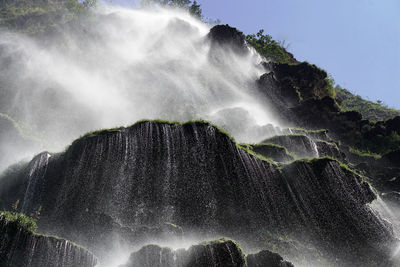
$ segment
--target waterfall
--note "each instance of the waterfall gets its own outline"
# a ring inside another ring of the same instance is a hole
[[[135,252],[132,253],[128,262],[121,267],[190,267],[194,266],[199,267],[215,267],[219,266],[230,267],[245,267],[245,259],[243,254],[237,244],[230,240],[221,239],[219,240],[211,241],[196,245],[192,245],[189,249],[172,250],[168,248],[162,248],[156,245],[148,245]]]
[[[319,153],[318,148],[315,142],[310,138],[311,145],[313,150],[314,156],[312,157],[317,158],[319,157]]]
[[[209,40],[209,26],[184,12],[171,10],[152,11],[148,10],[104,6],[92,12],[89,20],[83,19],[72,28],[67,26],[46,35],[41,35],[40,39],[22,34],[0,32],[0,63],[8,66],[0,75],[0,87],[8,99],[18,99],[17,104],[2,103],[0,112],[14,115],[14,119],[28,125],[40,125],[40,132],[35,133],[47,142],[42,144],[47,151],[61,150],[74,139],[87,132],[98,129],[127,125],[142,119],[159,119],[183,121],[200,118],[213,120],[213,114],[219,111],[224,111],[213,121],[218,124],[220,118],[239,141],[259,141],[252,136],[253,130],[267,124],[279,125],[274,116],[261,99],[254,82],[266,70],[259,64],[263,59],[252,49],[248,49],[246,53],[237,53],[229,47],[218,47]],[[230,116],[231,109],[238,109],[243,116]],[[250,127],[243,127],[245,123]]]
[[[36,188],[41,185],[37,185],[44,176],[45,176],[49,159],[51,156],[48,152],[44,152],[35,157],[32,161],[29,169],[28,182],[27,188],[25,193],[21,211],[27,214],[31,211],[32,205],[34,203],[38,203],[37,200],[33,200],[35,193],[39,193],[40,189]]]
[[[377,211],[382,217],[391,223],[394,227],[395,233],[398,238],[400,238],[400,222],[399,224],[400,218],[400,211],[398,207],[392,206],[384,201],[378,194],[377,197],[370,205],[373,209]]]
[[[259,231],[272,230],[284,234],[288,232],[298,234],[302,240],[312,236],[320,246],[325,245],[332,251],[327,240],[334,240],[341,244],[339,253],[353,249],[353,244],[368,244],[379,239],[383,243],[392,242],[391,230],[365,204],[373,200],[374,195],[369,186],[356,175],[344,168],[337,162],[329,159],[301,160],[279,166],[250,154],[235,144],[231,138],[206,122],[175,123],[150,121],[142,121],[130,127],[91,133],[75,141],[65,152],[51,158],[51,162],[47,164],[48,157],[44,154],[34,159],[31,164],[32,171],[16,181],[32,181],[25,197],[29,207],[39,199],[44,208],[41,214],[42,230],[48,233],[57,234],[89,247],[100,257],[103,264],[109,267],[116,260],[112,256],[120,250],[134,250],[153,242],[167,244],[172,241],[179,241],[183,233],[196,240],[216,236],[228,236],[251,241]],[[296,142],[289,136],[277,137],[275,141],[283,141],[293,145],[298,144],[302,151],[309,138],[295,135]],[[339,206],[343,216],[336,216]],[[0,186],[9,187],[0,180]],[[20,192],[18,183],[14,190]],[[341,241],[342,236],[346,236],[346,242]],[[309,140],[309,151],[313,151]]]

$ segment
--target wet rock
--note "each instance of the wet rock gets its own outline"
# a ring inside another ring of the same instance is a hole
[[[169,248],[163,248],[156,245],[149,245],[142,248],[139,251],[132,253],[128,262],[120,267],[207,267],[211,266],[220,267],[245,267],[245,259],[242,251],[234,241],[223,239],[207,242],[192,246],[187,250],[181,249],[175,251]]]
[[[25,216],[21,214],[17,215],[13,215],[5,212],[0,212],[0,266],[8,267],[15,266],[50,267],[92,267],[97,266],[97,259],[90,252],[85,249],[66,240],[58,238],[35,234],[30,229],[32,222]]]
[[[299,103],[301,99],[298,91],[296,88],[288,86],[284,87],[275,79],[274,72],[270,72],[262,75],[258,81],[257,79],[257,85],[260,91],[265,96],[267,101],[273,105],[278,112],[280,107],[286,107],[286,108],[295,106]],[[282,109],[279,111],[283,111],[286,109]]]
[[[309,137],[314,140],[319,140],[329,142],[334,142],[331,138],[328,133],[329,132],[327,129],[311,130],[304,129],[298,128],[294,128],[290,131],[294,134],[298,134],[305,135]]]
[[[381,157],[383,158],[380,159],[380,163],[386,166],[400,167],[400,149],[389,152]]]
[[[251,149],[255,152],[267,158],[270,158],[278,162],[286,162],[294,160],[294,157],[289,154],[285,147],[280,146],[272,144],[266,144],[262,143],[255,145],[251,146]]]
[[[317,149],[320,157],[327,157],[325,156],[331,157],[343,162],[346,162],[346,155],[342,152],[339,149],[335,143],[331,143],[323,141],[316,141],[315,144],[316,142]]]
[[[300,240],[307,238],[319,248],[339,258],[350,258],[355,253],[366,256],[357,260],[366,261],[372,258],[386,257],[385,250],[395,240],[391,228],[367,206],[376,197],[368,185],[357,175],[333,160],[327,159],[297,161],[279,168],[273,164],[248,153],[232,141],[227,135],[205,122],[194,122],[183,124],[144,121],[127,128],[121,128],[92,133],[77,140],[62,154],[40,154],[28,166],[12,177],[0,178],[0,199],[5,207],[9,207],[19,198],[24,210],[29,213],[43,207],[39,226],[43,231],[64,236],[89,247],[96,252],[105,244],[113,244],[115,227],[108,228],[109,222],[117,222],[125,229],[139,229],[144,226],[155,227],[165,222],[170,222],[181,226],[188,233],[230,236],[242,240],[250,238],[262,227],[274,230],[287,231],[298,234]],[[102,228],[101,232],[97,232],[98,214],[102,214]],[[119,235],[129,243],[136,243],[129,235]]]
[[[248,53],[248,49],[246,45],[245,38],[244,34],[235,28],[231,27],[228,25],[218,25],[211,28],[211,29],[208,35],[210,41],[213,46],[228,47],[232,48],[236,53],[244,54]]]
[[[247,256],[246,258],[247,262],[247,267],[294,267],[294,265],[293,264],[289,262],[284,260],[279,254],[271,252],[267,250],[263,250],[256,254],[252,254]]]
[[[319,154],[317,146],[313,140],[308,137],[304,135],[296,135],[290,134],[292,135],[287,135],[275,136],[271,138],[264,140],[263,143],[271,143],[283,146],[290,152],[297,156],[299,158],[308,158],[319,157]]]
[[[306,62],[303,62],[299,64],[274,64],[273,71],[276,77],[280,84],[282,91],[286,91],[291,89],[298,92],[301,100],[306,100],[314,98],[322,98],[330,94],[326,91],[327,84],[326,80],[327,76],[326,72],[322,70],[317,67]]]

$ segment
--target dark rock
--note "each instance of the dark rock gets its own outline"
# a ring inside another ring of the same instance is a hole
[[[245,40],[244,34],[235,28],[231,27],[228,25],[218,25],[213,27],[210,31],[208,35],[209,40],[214,47],[216,45],[222,47],[229,47],[233,49],[237,53],[243,54],[248,53],[248,49]]]
[[[273,72],[268,72],[270,73],[263,74],[257,82],[257,85],[259,89],[269,102],[276,106],[277,109],[282,106],[287,107],[292,107],[298,104],[301,99],[299,93],[296,88],[289,86],[282,86],[276,79]]]
[[[299,158],[313,158],[319,156],[317,146],[313,140],[308,137],[304,135],[281,135],[279,136],[275,136],[271,138],[264,140],[263,143],[271,143],[283,146],[290,152],[297,156]]]
[[[319,157],[326,157],[326,156],[334,158],[340,161],[344,162],[346,161],[346,157],[345,153],[341,152],[337,146],[336,144],[327,142],[325,141],[315,141],[319,155]]]
[[[8,267],[15,266],[50,267],[92,267],[97,266],[97,260],[89,251],[66,240],[42,235],[36,234],[27,229],[20,220],[10,221],[4,212],[0,214],[0,266]]]
[[[375,195],[367,184],[360,177],[333,160],[298,161],[280,168],[246,152],[239,147],[226,135],[207,123],[199,122],[180,124],[153,122],[140,122],[130,127],[92,133],[77,140],[63,153],[52,155],[44,153],[36,157],[29,166],[11,177],[0,178],[0,199],[5,207],[10,207],[18,198],[25,213],[35,212],[39,206],[43,207],[39,227],[43,231],[64,236],[89,247],[96,252],[109,252],[113,249],[100,250],[104,243],[113,244],[116,228],[107,226],[113,221],[134,232],[144,226],[155,227],[165,222],[170,222],[182,226],[186,233],[192,233],[229,236],[242,240],[252,237],[261,227],[278,231],[296,233],[299,239],[308,239],[321,249],[328,252],[335,258],[351,259],[354,254],[365,256],[353,260],[363,262],[378,258],[386,258],[386,248],[395,241],[391,228],[366,205],[374,199]],[[96,232],[98,214],[102,214],[102,232]],[[119,239],[131,238],[119,233]],[[135,239],[126,241],[133,244]]]
[[[298,134],[305,135],[314,140],[318,141],[318,140],[332,143],[334,142],[330,137],[328,134],[329,131],[325,129],[313,130],[309,130],[298,128],[292,128],[294,129],[290,129],[293,134]]]
[[[393,166],[400,167],[400,148],[399,150],[395,150],[388,153],[382,156],[380,163],[384,164],[386,166]]]
[[[294,265],[293,264],[289,262],[284,260],[279,254],[271,252],[267,250],[263,250],[256,254],[252,254],[247,256],[246,259],[247,263],[247,267],[294,267]]]
[[[396,117],[387,121],[386,122],[386,126],[388,131],[393,131],[400,135],[400,116],[396,116]]]
[[[255,152],[267,158],[270,158],[278,162],[286,162],[294,160],[294,158],[289,154],[287,152],[286,148],[279,146],[271,144],[265,144],[261,143],[256,145],[251,146],[251,149]]]
[[[322,98],[328,95],[328,93],[326,90],[327,84],[326,80],[327,76],[326,72],[311,64],[305,62],[298,64],[274,64],[274,72],[278,81],[280,81],[281,86],[283,91],[289,90],[287,88],[292,88],[298,91],[299,95],[302,100],[307,100],[313,98]]]
[[[182,249],[174,251],[169,248],[162,248],[156,245],[149,245],[142,248],[139,251],[132,253],[128,262],[120,267],[207,267],[211,266],[220,267],[244,267],[246,262],[243,253],[236,243],[230,240],[221,239],[192,246],[187,250]]]

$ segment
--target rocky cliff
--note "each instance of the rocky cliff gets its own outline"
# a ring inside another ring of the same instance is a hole
[[[238,244],[231,240],[221,239],[216,241],[206,242],[192,246],[188,249],[172,250],[168,248],[163,248],[156,245],[149,245],[142,248],[139,251],[132,253],[128,262],[120,267],[201,267],[205,266],[226,267],[293,267],[293,264],[284,260],[280,255],[267,251],[262,251],[258,253],[245,256]]]
[[[31,162],[17,165],[5,171],[0,179],[0,206],[7,209],[19,201],[19,211],[28,214],[41,210],[41,215],[38,225],[41,233],[58,235],[87,246],[97,254],[104,265],[122,247],[134,252],[125,266],[237,266],[277,266],[290,266],[276,252],[291,260],[300,258],[314,248],[317,252],[311,262],[321,266],[396,266],[391,251],[398,241],[390,224],[369,204],[377,198],[376,192],[368,182],[386,193],[383,198],[398,203],[398,194],[390,191],[399,189],[399,153],[397,137],[399,131],[399,118],[378,122],[369,122],[356,112],[342,112],[329,90],[324,71],[308,63],[284,64],[265,62],[259,65],[266,72],[254,83],[260,101],[273,110],[278,120],[291,128],[283,129],[270,125],[259,126],[242,118],[234,128],[242,128],[245,135],[251,132],[256,136],[270,137],[260,144],[238,144],[226,133],[209,123],[202,121],[175,123],[163,121],[142,121],[130,126],[88,133],[75,141],[62,153],[42,153],[33,158]],[[4,234],[1,240],[1,257],[5,264],[42,266],[92,266],[97,262],[89,252],[65,240],[34,234],[4,221],[0,222],[0,229]],[[210,42],[210,58],[218,61],[216,50],[232,49],[235,53],[245,55],[249,53],[242,33],[226,25],[213,28],[205,39]],[[170,249],[148,243],[182,243],[184,239],[204,240],[217,236],[229,236],[239,241],[247,251],[260,253],[245,256],[234,242],[228,241],[209,243],[193,246],[187,251]],[[230,129],[225,112],[234,117],[251,118],[242,108],[227,108],[213,114]],[[354,155],[351,148],[368,149],[382,155],[375,158]],[[365,176],[344,165],[345,160]],[[265,251],[265,247],[271,248],[275,252]],[[300,127],[315,130],[297,129],[292,127]],[[322,264],[318,256],[325,258]]]
[[[30,228],[34,223],[30,219],[23,215],[19,214],[14,214],[7,212],[0,212],[0,265],[5,267],[20,266],[24,266],[41,267],[45,266],[64,267],[92,267],[97,266],[97,259],[87,250],[73,243],[66,240],[54,237],[35,234]]]
[[[3,205],[10,205],[19,199],[24,213],[34,212],[42,205],[42,216],[38,224],[42,231],[61,235],[98,251],[100,244],[112,244],[111,240],[117,234],[128,243],[145,244],[142,230],[144,226],[154,227],[165,222],[169,222],[182,226],[186,232],[209,235],[229,235],[246,243],[260,229],[269,229],[280,234],[295,233],[296,238],[309,240],[326,252],[347,262],[367,262],[386,255],[385,249],[392,245],[394,238],[391,228],[366,205],[375,199],[375,195],[367,183],[360,177],[334,160],[324,158],[311,161],[298,161],[280,168],[271,162],[265,161],[239,147],[230,137],[206,122],[174,123],[143,121],[130,127],[91,133],[75,141],[64,153],[58,154],[41,153],[30,164],[12,177],[12,183],[6,178],[1,179],[0,195]]]

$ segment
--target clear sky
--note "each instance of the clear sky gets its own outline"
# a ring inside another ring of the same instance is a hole
[[[336,83],[356,94],[373,101],[381,100],[390,107],[400,108],[400,0],[197,0],[201,5],[204,16],[213,19],[220,19],[222,24],[230,24],[247,34],[256,33],[259,29],[263,29],[277,40],[283,40],[290,45],[288,50],[293,53],[298,60],[313,63],[323,68],[334,77]],[[128,5],[139,0],[114,0],[118,4]]]
[[[290,44],[289,51],[293,53],[298,60],[313,63],[327,70],[334,78],[337,84],[368,99],[375,101],[379,99],[391,107],[400,108],[400,0],[237,0],[198,0],[202,7],[204,16],[215,19],[219,18],[222,23],[234,26],[246,33],[255,33],[261,28],[278,40],[284,40]]]

